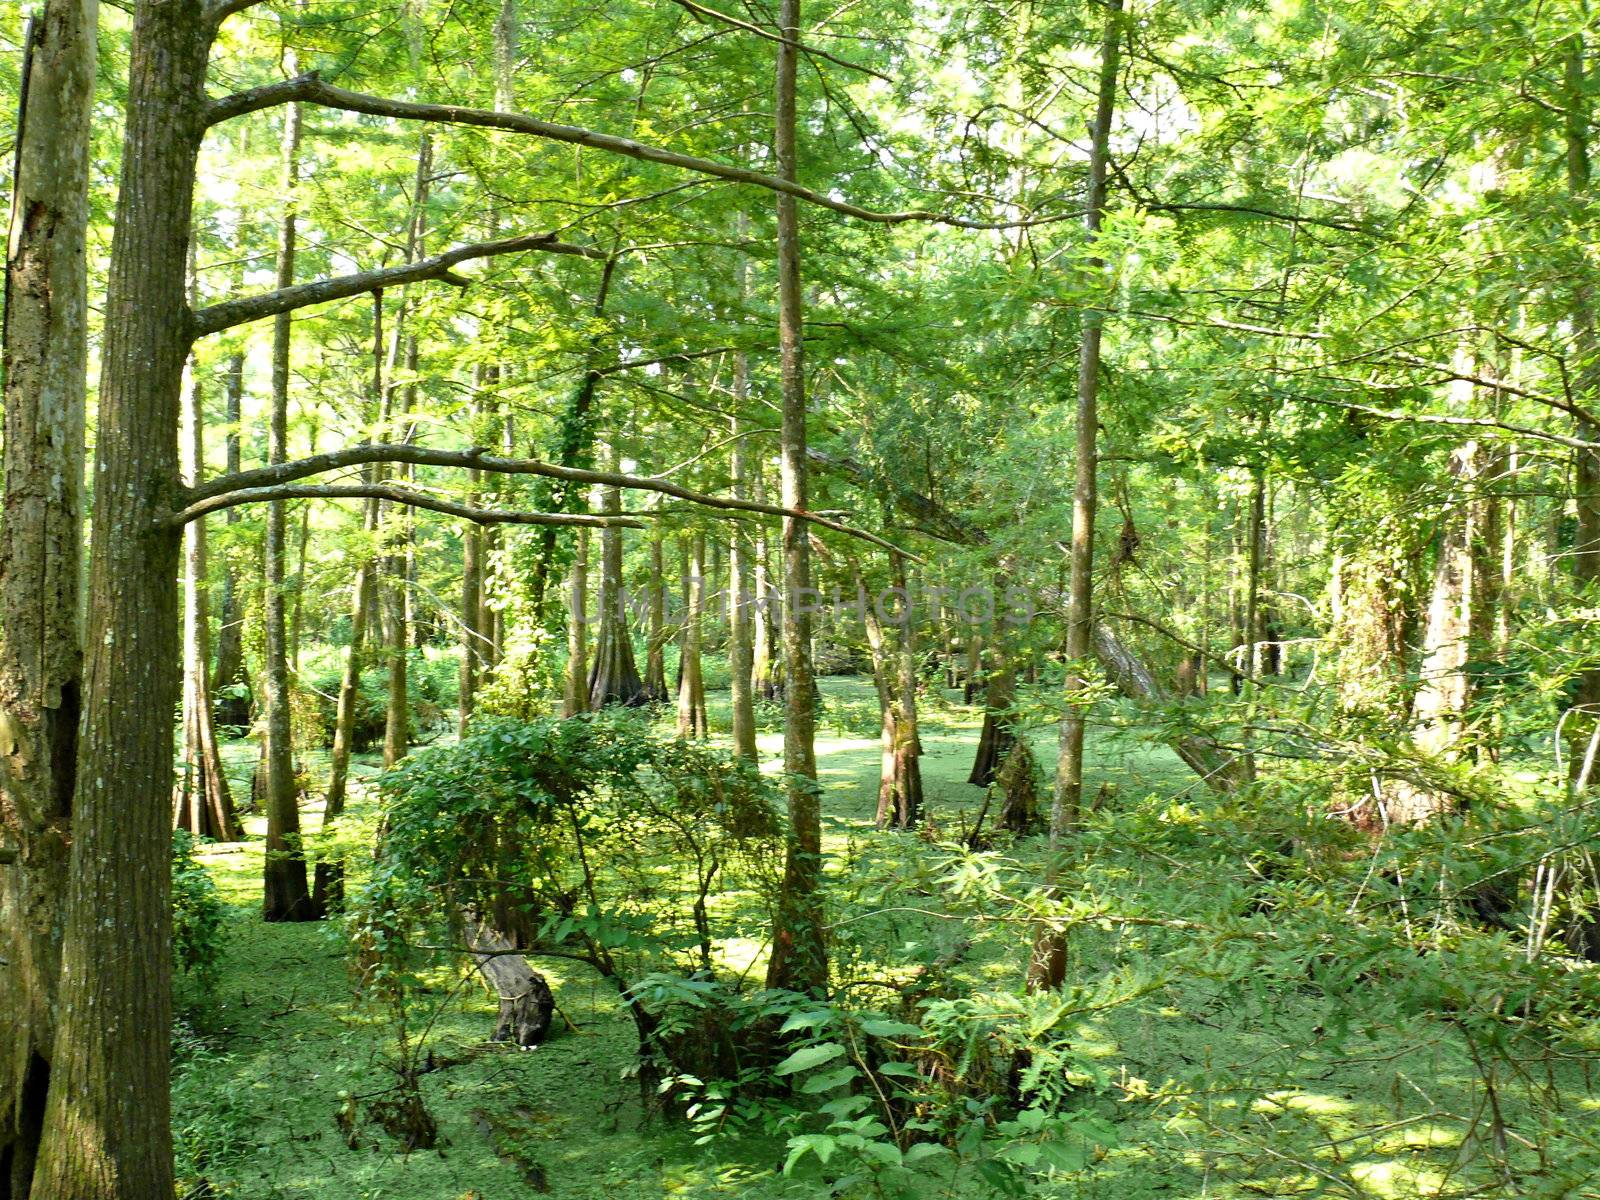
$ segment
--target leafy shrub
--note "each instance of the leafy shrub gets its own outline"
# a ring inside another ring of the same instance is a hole
[[[171,852],[174,966],[180,972],[192,975],[207,989],[214,985],[222,951],[223,905],[217,888],[206,868],[194,858],[195,838],[189,831],[173,830]]]

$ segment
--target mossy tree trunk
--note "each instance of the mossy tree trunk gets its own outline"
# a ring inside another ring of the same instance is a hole
[[[827,987],[828,965],[819,889],[822,863],[820,806],[815,759],[815,702],[811,642],[809,531],[802,520],[786,516],[782,522],[783,577],[786,606],[783,627],[783,655],[785,715],[784,768],[787,777],[789,832],[767,975],[768,986],[821,994]],[[803,351],[803,308],[798,204],[793,196],[780,193],[777,198],[778,294],[781,398],[781,503],[792,512],[808,508],[806,398]],[[780,0],[777,24],[783,39],[776,51],[775,153],[778,176],[791,181],[798,179],[796,132],[796,78],[801,0]]]
[[[96,61],[95,0],[47,0],[29,32],[22,64],[25,99],[15,134],[14,217],[5,270],[3,483],[5,520],[0,525],[0,850],[0,1114],[0,1195],[28,1197],[38,1153],[52,1066],[63,908],[67,904],[69,851],[83,672],[79,630],[86,360],[88,319],[86,252],[89,154]]]
[[[196,162],[205,126],[205,79],[211,27],[197,0],[167,0],[136,7],[129,56],[122,170],[107,286],[98,409],[85,649],[87,656],[57,1029],[34,1200],[150,1200],[174,1192],[169,1096],[171,1004],[170,794],[180,655],[177,591],[181,533],[168,522],[179,501],[178,436],[183,367],[192,341],[186,315],[185,267]]]

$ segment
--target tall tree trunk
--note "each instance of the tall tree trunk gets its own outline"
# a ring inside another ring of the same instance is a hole
[[[297,783],[293,758],[285,592],[287,547],[286,503],[280,500],[269,504],[265,546],[264,649],[265,713],[263,759],[263,792],[268,821],[264,867],[263,915],[267,921],[300,921],[314,918],[300,836]],[[287,200],[281,226],[277,266],[277,287],[288,287],[294,282],[297,233],[297,181],[302,122],[299,104],[285,106],[282,146],[282,172]],[[272,359],[272,402],[269,439],[269,463],[286,462],[292,335],[291,316],[286,312],[275,317]]]
[[[474,707],[480,668],[480,652],[485,639],[482,624],[484,609],[482,601],[483,583],[484,529],[476,522],[466,522],[461,531],[463,554],[460,623],[460,655],[457,733],[464,738]],[[468,504],[477,504],[481,472],[475,469],[468,471],[467,494],[463,501]]]
[[[350,644],[346,654],[336,706],[334,734],[330,757],[330,776],[324,804],[322,832],[328,834],[345,809],[361,675],[366,658],[367,619],[375,582],[375,565],[369,557],[359,566],[353,587],[350,617]],[[319,915],[326,915],[339,907],[343,898],[343,866],[338,862],[326,860],[317,862],[314,874],[313,907]],[[366,506],[365,526],[369,535],[376,532],[378,502],[372,499]]]
[[[383,758],[385,768],[394,767],[408,752],[410,737],[408,669],[409,645],[406,596],[407,586],[404,540],[407,523],[402,514],[394,513],[385,532],[392,541],[383,572],[383,595],[388,677]]]
[[[1413,739],[1422,755],[1448,763],[1458,758],[1464,735],[1464,722],[1471,695],[1471,681],[1467,670],[1474,608],[1474,518],[1482,503],[1472,496],[1478,485],[1483,461],[1477,442],[1468,442],[1451,453],[1449,464],[1455,494],[1443,516],[1437,540],[1437,555],[1426,619],[1420,683],[1412,705]],[[1387,818],[1394,823],[1413,824],[1429,820],[1453,808],[1454,798],[1411,780],[1398,780],[1386,792],[1384,799]]]
[[[682,577],[685,605],[685,615],[681,632],[677,696],[677,733],[680,738],[705,738],[708,732],[707,712],[703,678],[702,651],[705,586],[705,535],[697,531],[686,539],[683,548]]]
[[[753,602],[751,610],[751,688],[753,697],[771,702],[780,696],[774,666],[775,628],[780,620],[779,600],[773,587],[769,563],[769,544],[765,523],[756,528],[753,550]],[[752,493],[755,500],[765,502],[766,494],[761,463],[758,456],[753,464]]]
[[[563,716],[569,718],[588,711],[587,663],[587,576],[588,530],[580,529],[575,532],[574,556],[569,569],[567,635],[567,655],[563,709]]]
[[[173,714],[179,697],[177,577],[181,534],[165,522],[179,501],[178,434],[183,366],[189,350],[185,291],[186,255],[195,167],[204,128],[205,80],[210,34],[198,0],[165,0],[137,5],[129,55],[122,169],[109,271],[99,393],[87,615],[85,688],[56,1038],[33,1200],[150,1200],[174,1194],[169,1089],[171,998],[170,798],[173,766]]]
[[[1077,823],[1082,806],[1084,745],[1089,685],[1081,672],[1090,655],[1093,626],[1092,573],[1097,494],[1098,446],[1098,399],[1103,318],[1100,308],[1090,307],[1083,311],[1076,409],[1075,477],[1066,638],[1069,675],[1066,684],[1068,708],[1060,723],[1060,748],[1051,813],[1046,883],[1053,884],[1058,876],[1064,840]],[[1122,0],[1107,0],[1095,118],[1092,128],[1085,226],[1090,244],[1097,243],[1107,200],[1108,146],[1118,79]],[[1036,940],[1027,976],[1030,990],[1054,989],[1064,982],[1066,945],[1064,935],[1044,928]],[[1104,261],[1091,253],[1085,268],[1097,278],[1104,270]]]
[[[1594,604],[1600,587],[1600,452],[1580,449],[1574,452],[1573,483],[1578,535],[1571,553],[1572,578],[1584,604]],[[1574,203],[1587,203],[1591,179],[1588,99],[1583,34],[1575,33],[1564,46],[1566,179]],[[1600,393],[1600,319],[1597,315],[1592,263],[1584,262],[1575,269],[1570,314],[1577,369],[1573,392],[1590,404]],[[1600,667],[1591,667],[1580,674],[1575,702],[1584,714],[1596,714],[1587,720],[1569,721],[1574,746],[1586,744],[1600,715]],[[1586,441],[1600,441],[1600,427],[1580,416],[1575,434]],[[1571,756],[1576,771],[1582,754],[1576,753]]]
[[[906,589],[903,559],[897,554],[893,556],[893,585],[905,599],[903,609],[890,620],[897,632],[894,638],[887,637],[883,623],[889,614],[880,612],[878,598],[869,596],[859,573],[855,580],[874,670],[874,680],[879,699],[881,756],[879,792],[875,823],[877,828],[911,829],[919,822],[923,795],[919,758],[921,752],[916,713],[916,664],[909,594]]]
[[[758,757],[753,699],[753,654],[748,541],[738,521],[730,524],[728,606],[729,634],[728,651],[733,752],[738,756],[753,760]],[[730,423],[734,439],[732,451],[732,492],[737,499],[747,499],[747,455],[739,417],[735,415]],[[742,406],[748,387],[748,363],[742,352],[736,357],[734,386],[736,403]]]
[[[785,604],[783,647],[785,690],[784,768],[787,778],[789,825],[784,872],[775,916],[767,985],[820,994],[827,987],[828,968],[819,891],[822,857],[820,807],[815,758],[815,702],[811,642],[809,531],[804,521],[785,516],[782,524]],[[780,193],[777,198],[778,298],[781,399],[781,503],[792,511],[808,507],[806,401],[803,349],[803,311],[797,202],[793,196]],[[780,0],[778,26],[782,38],[776,53],[775,151],[777,174],[789,182],[798,180],[796,100],[797,51],[800,34],[800,0]]]
[[[410,720],[408,665],[413,620],[414,526],[409,508],[396,504],[383,525],[387,546],[382,572],[381,600],[387,652],[388,678],[383,759],[386,768],[396,766],[409,750]],[[403,295],[394,323],[389,352],[390,373],[383,383],[383,414],[399,442],[410,444],[415,432],[409,416],[414,405],[418,355],[417,340],[408,328],[409,296]],[[406,240],[406,261],[414,261],[424,253],[433,155],[431,133],[425,130],[419,137],[412,205]],[[407,382],[396,388],[394,366],[404,366]],[[413,466],[401,465],[398,475],[402,483],[409,480]]]
[[[211,699],[206,523],[203,517],[190,523],[185,530],[186,554],[184,581],[184,689],[183,700],[184,764],[175,799],[175,826],[214,840],[235,840],[242,836],[234,809],[215,729]],[[203,390],[196,363],[191,362],[188,414],[188,436],[185,471],[191,486],[197,486],[204,477],[204,431]]]
[[[601,532],[601,568],[597,599],[599,609],[596,627],[595,651],[588,675],[589,707],[593,712],[612,704],[634,707],[647,703],[646,690],[638,672],[633,651],[623,575],[623,530],[619,527],[606,527]],[[622,511],[621,488],[603,487],[597,490],[601,511],[620,515]],[[607,452],[607,469],[617,469],[617,453],[612,446]]]
[[[643,683],[647,701],[653,704],[665,702],[668,696],[664,666],[666,638],[666,597],[664,573],[662,536],[659,525],[654,525],[648,535],[649,561],[647,581],[648,626],[645,673]]]
[[[50,0],[30,25],[22,67],[25,98],[16,135],[15,175],[4,287],[4,521],[0,523],[0,963],[0,1195],[26,1200],[36,1164],[50,1070],[60,955],[61,911],[65,903],[82,675],[79,612],[86,371],[88,166],[96,56],[96,0]]]
[[[239,583],[231,557],[224,556],[216,660],[212,678],[214,687],[227,692],[214,707],[223,724],[242,729],[250,725],[251,709],[243,651],[244,614]],[[244,381],[244,353],[236,351],[230,355],[224,379],[227,431],[225,436],[226,472],[237,473],[242,468],[241,437],[242,405]],[[242,519],[241,509],[234,507],[226,511],[224,523],[231,527]]]
[[[365,668],[369,620],[376,589],[376,565],[373,552],[380,521],[380,504],[376,498],[365,503],[363,526],[366,539],[351,595],[350,642],[343,666],[336,706],[329,779],[324,806],[321,832],[328,835],[345,809],[362,672]],[[343,864],[333,859],[318,861],[314,873],[312,901],[315,911],[323,917],[343,906]],[[383,381],[383,302],[381,293],[373,296],[372,363],[367,410],[369,428],[382,411]],[[379,469],[374,465],[365,472],[365,478],[376,481]]]

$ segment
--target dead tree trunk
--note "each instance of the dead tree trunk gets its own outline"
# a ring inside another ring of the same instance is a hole
[[[555,1009],[553,993],[544,977],[532,969],[513,942],[477,914],[467,913],[463,921],[467,946],[486,984],[498,998],[499,1008],[493,1042],[511,1042],[526,1049],[539,1045],[547,1036]]]
[[[1157,702],[1163,699],[1162,690],[1153,673],[1134,654],[1103,626],[1097,625],[1093,632],[1092,654],[1106,673],[1108,681],[1124,695],[1132,699]],[[1238,758],[1208,739],[1192,734],[1180,734],[1169,739],[1167,743],[1184,763],[1196,772],[1211,790],[1224,794],[1234,791],[1249,781]]]

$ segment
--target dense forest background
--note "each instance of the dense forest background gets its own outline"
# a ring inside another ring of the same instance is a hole
[[[1600,314],[1596,292],[1598,22],[1584,0],[956,3],[226,0],[52,1],[0,10],[0,174],[11,197],[5,297],[4,515],[0,563],[0,1198],[614,1195],[1597,1196],[1600,915]]]

